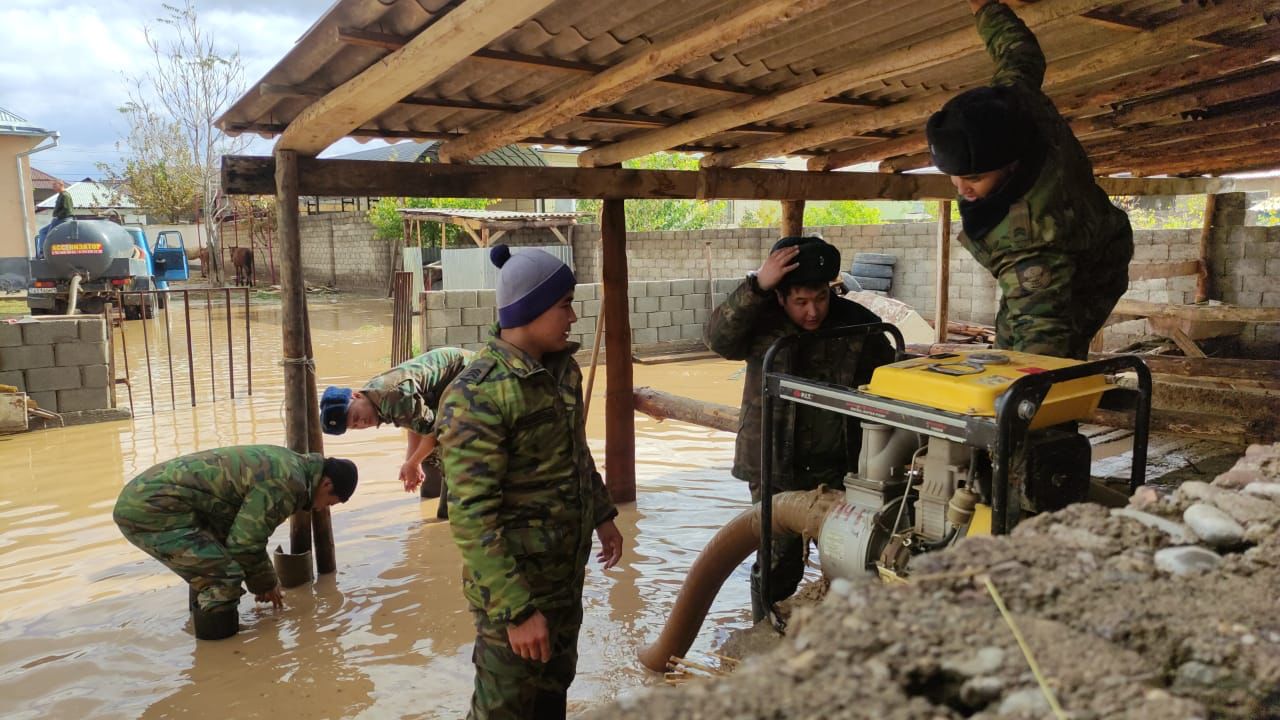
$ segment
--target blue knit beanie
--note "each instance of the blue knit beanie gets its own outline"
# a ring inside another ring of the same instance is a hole
[[[556,257],[540,249],[522,249],[514,254],[506,244],[494,245],[490,252],[490,260],[499,269],[496,296],[498,308],[498,321],[501,328],[508,329],[527,325],[556,303],[561,298],[576,287],[576,279],[569,267]]]

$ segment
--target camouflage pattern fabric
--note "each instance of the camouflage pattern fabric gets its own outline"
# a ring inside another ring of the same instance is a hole
[[[522,708],[531,682],[528,667],[512,670],[503,658],[483,651],[506,643],[505,628],[541,611],[549,619],[576,611],[580,620],[582,587],[594,529],[617,515],[588,448],[582,406],[582,373],[573,357],[577,343],[562,352],[546,355],[540,363],[516,347],[500,340],[496,324],[493,338],[443,394],[437,436],[447,481],[450,528],[463,559],[463,593],[479,617],[477,642],[476,717],[534,717],[526,712],[505,709],[513,703]],[[554,685],[563,694],[573,673],[544,671],[535,684],[541,692]],[[576,638],[577,620],[553,631],[556,639]],[[561,664],[577,661],[566,649],[556,652]]]
[[[1086,359],[1089,344],[1128,285],[1128,266],[1133,254],[1132,230],[1126,213],[1113,205],[1095,181],[1088,156],[1042,88],[1046,60],[1033,34],[1008,6],[995,2],[984,7],[976,16],[977,28],[997,66],[992,85],[1010,87],[1033,118],[1041,138],[1047,143],[1047,155],[1039,176],[1024,197],[1013,204],[1005,220],[977,242],[961,233],[960,241],[997,280],[1002,296],[997,322],[997,347],[1053,356]]]
[[[113,516],[124,537],[189,582],[199,593],[200,606],[206,610],[237,603],[244,582],[250,592],[261,593],[275,588],[277,580],[265,547],[271,535],[294,511],[311,509],[313,490],[323,475],[323,456],[317,453],[302,455],[278,446],[251,445],[214,449],[179,457],[147,469],[124,486],[115,506]]]
[[[507,625],[491,623],[483,612],[473,610],[477,633],[473,654],[476,671],[475,687],[469,716],[470,720],[547,720],[566,717],[567,691],[576,674],[577,642],[583,614],[580,600],[576,605],[546,612],[552,655],[548,663],[525,660],[511,650],[507,637]]]
[[[372,403],[381,421],[425,435],[433,431],[439,400],[444,390],[472,359],[475,353],[458,348],[445,347],[432,350],[407,361],[369,381],[361,391]]]
[[[726,359],[747,361],[732,474],[749,483],[755,498],[759,488],[762,439],[762,384],[764,355],[772,344],[781,337],[800,333],[800,328],[787,318],[774,293],[756,294],[745,280],[712,314],[704,329],[704,339],[710,349]],[[774,491],[814,489],[822,482],[839,487],[845,472],[856,469],[861,440],[860,424],[854,418],[842,418],[818,409],[786,402],[774,404],[779,446],[774,462]],[[883,335],[804,341],[776,356],[775,369],[806,378],[848,386],[857,386],[869,382],[873,369],[894,360],[893,347]],[[823,328],[881,322],[878,316],[855,302],[833,295]],[[817,431],[818,427],[835,428],[841,432]]]

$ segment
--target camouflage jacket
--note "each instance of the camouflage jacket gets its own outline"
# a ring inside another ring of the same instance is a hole
[[[704,329],[704,340],[710,349],[726,359],[747,361],[732,474],[758,488],[762,447],[762,400],[763,358],[770,346],[781,337],[801,333],[800,328],[789,320],[773,293],[757,295],[745,280],[712,314]],[[856,470],[861,438],[859,421],[789,402],[779,402],[774,405],[779,446],[774,458],[774,490],[810,489],[820,482],[833,482],[851,470]],[[799,345],[779,353],[775,360],[776,370],[803,377],[851,387],[868,383],[873,369],[894,360],[893,347],[883,335],[801,341]],[[880,318],[861,305],[833,294],[823,328],[880,322]],[[805,422],[804,413],[814,413],[817,423],[828,419],[841,423],[843,432],[818,436],[819,443],[797,431],[800,426],[815,426],[815,422]]]
[[[544,357],[541,364],[518,348],[499,339],[496,335],[446,390],[441,405],[437,436],[449,489],[448,504],[452,535],[462,554],[464,593],[470,603],[495,623],[520,623],[534,611],[579,604],[594,528],[617,515],[588,448],[582,406],[582,373],[572,355],[578,346]]]
[[[432,350],[409,360],[370,380],[361,391],[372,403],[381,421],[425,435],[433,431],[440,398],[446,388],[474,356],[474,352],[452,347],[444,347]]]
[[[148,511],[193,514],[200,525],[222,539],[249,591],[259,593],[275,588],[277,581],[266,547],[272,533],[296,511],[311,509],[314,489],[322,477],[324,457],[319,453],[299,454],[282,447],[266,445],[247,445],[219,448],[185,455],[154,466],[141,473],[130,482],[136,494],[147,498]],[[230,570],[234,578],[237,569]]]
[[[1128,286],[1128,264],[1133,254],[1132,230],[1126,213],[1112,204],[1105,192],[1096,184],[1090,160],[1061,115],[1041,89],[1046,66],[1044,56],[1032,32],[1006,5],[992,2],[976,14],[977,29],[997,67],[991,85],[1011,87],[1034,120],[1040,139],[1047,147],[1043,167],[1031,188],[1011,206],[1003,221],[978,241],[961,234],[960,241],[998,281],[1002,296],[997,328],[997,347],[1063,357],[1079,356],[1086,351],[1090,338],[1079,335],[1096,331],[1081,317],[1105,317]]]

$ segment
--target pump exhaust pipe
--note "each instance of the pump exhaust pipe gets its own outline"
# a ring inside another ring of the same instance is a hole
[[[640,651],[638,657],[644,666],[656,672],[665,672],[669,657],[684,655],[691,646],[710,607],[724,582],[741,563],[760,547],[760,505],[756,506],[740,514],[717,532],[695,561],[677,597],[668,620],[656,641]],[[821,487],[811,491],[790,491],[777,494],[772,499],[772,532],[817,538],[831,509],[842,501],[844,493]]]

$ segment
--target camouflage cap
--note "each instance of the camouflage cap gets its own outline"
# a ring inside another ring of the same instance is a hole
[[[349,388],[341,388],[334,386],[329,386],[322,395],[319,408],[322,429],[325,434],[334,435],[341,435],[347,430],[347,423],[348,409],[352,393]]]

